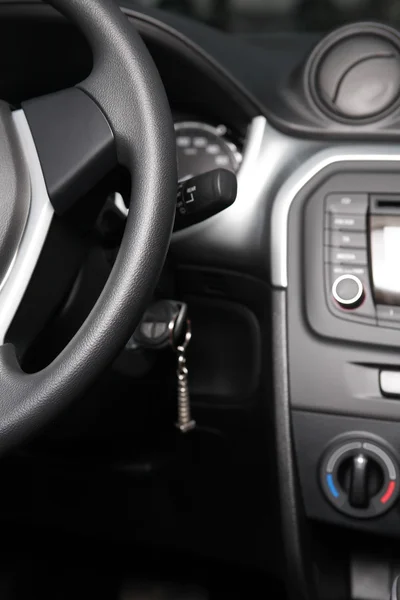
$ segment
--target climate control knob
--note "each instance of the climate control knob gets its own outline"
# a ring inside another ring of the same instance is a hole
[[[329,448],[323,458],[320,475],[323,490],[329,502],[339,511],[357,518],[371,518],[379,516],[391,508],[398,498],[400,490],[399,473],[397,462],[390,451],[381,443],[373,439],[354,439],[340,440]]]
[[[339,484],[347,495],[350,506],[356,509],[368,509],[372,498],[382,489],[384,478],[384,472],[380,464],[371,456],[362,451],[341,462],[338,469],[338,478]]]
[[[332,288],[332,294],[336,302],[344,309],[355,309],[361,305],[365,296],[364,287],[361,281],[357,276],[350,274],[343,274],[334,281]]]

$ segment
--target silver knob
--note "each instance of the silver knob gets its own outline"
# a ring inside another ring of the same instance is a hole
[[[348,309],[354,309],[360,306],[364,299],[365,295],[363,284],[359,278],[351,274],[344,274],[337,278],[333,284],[332,289],[332,294],[337,303],[343,308]]]

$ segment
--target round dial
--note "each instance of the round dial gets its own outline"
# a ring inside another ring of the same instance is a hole
[[[397,462],[383,443],[372,438],[347,437],[333,444],[323,457],[320,474],[322,488],[329,502],[338,510],[352,517],[366,519],[379,516],[391,509],[398,499],[400,490],[398,483],[399,479],[399,471]]]
[[[336,279],[332,287],[332,294],[334,298],[342,308],[351,309],[357,308],[363,302],[364,296],[364,289],[362,283],[358,277],[350,274],[345,274]]]
[[[242,157],[236,145],[227,139],[227,128],[223,125],[215,127],[203,123],[195,122],[179,122],[175,124],[178,164],[178,172],[179,180],[187,179],[218,168],[222,168],[237,172],[242,161]]]

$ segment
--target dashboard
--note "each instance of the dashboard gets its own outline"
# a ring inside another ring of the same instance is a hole
[[[226,210],[172,235],[170,250],[155,296],[188,303],[194,334],[188,354],[192,405],[199,425],[192,444],[178,441],[171,430],[176,408],[173,359],[130,345],[85,400],[89,409],[74,411],[38,442],[33,451],[63,456],[81,452],[110,470],[119,531],[132,532],[146,542],[174,545],[269,572],[286,583],[291,598],[329,600],[332,596],[331,581],[335,581],[334,598],[370,599],[362,586],[371,564],[385,574],[385,582],[373,598],[389,598],[389,583],[399,561],[400,395],[400,288],[397,265],[400,248],[400,146],[400,33],[377,23],[350,25],[329,34],[268,34],[252,37],[227,35],[164,11],[138,9],[126,0],[122,7],[142,35],[161,74],[174,117],[179,177],[182,181],[220,167],[237,174],[238,199]],[[90,72],[90,57],[81,36],[43,4],[17,2],[9,20],[20,27],[18,36],[8,22],[1,33],[0,43],[13,48],[14,70],[4,71],[0,84],[3,97],[17,105],[29,97],[73,84]],[[71,301],[79,297],[88,311],[111,269],[123,227],[119,214],[96,238],[97,247],[60,315],[41,336],[43,347],[66,334],[66,316],[78,324],[84,318]],[[111,486],[100,485],[95,496],[87,492],[88,507],[100,501],[101,520],[112,529],[107,507]],[[12,73],[20,70],[26,59],[18,45],[22,38],[31,50],[31,67],[25,81],[15,88]],[[181,479],[192,502],[189,516],[175,501]],[[43,23],[53,19],[53,33]],[[117,501],[129,497],[122,511]],[[38,354],[36,345],[30,352],[31,361]],[[120,403],[115,417],[114,397]],[[50,42],[55,52],[45,51]]]
[[[206,42],[198,30],[190,39],[199,41],[222,66],[221,78],[226,86],[234,73],[247,115],[242,132],[243,145],[229,137],[242,157],[238,173],[239,191],[236,203],[218,216],[174,236],[170,250],[186,273],[196,264],[198,270],[213,269],[241,273],[243,289],[250,276],[268,282],[270,293],[262,299],[270,317],[263,330],[270,341],[272,357],[268,365],[261,363],[275,384],[271,397],[266,393],[261,401],[274,424],[275,447],[271,457],[277,461],[282,532],[287,554],[286,572],[293,578],[293,597],[312,595],[307,578],[307,567],[317,571],[317,597],[330,598],[329,581],[335,580],[339,597],[364,597],[363,584],[365,553],[370,565],[380,564],[389,582],[395,567],[383,548],[394,549],[400,533],[398,514],[400,449],[397,436],[399,419],[398,355],[399,337],[396,263],[398,236],[398,137],[400,88],[394,85],[399,71],[400,34],[384,25],[370,24],[348,25],[330,34],[277,38],[262,35],[256,40],[235,39],[236,49],[212,33]],[[232,295],[232,285],[215,277],[209,289]],[[390,583],[376,591],[377,597],[389,597]],[[190,289],[204,292],[192,272]],[[346,545],[346,553],[332,553],[331,545]],[[377,552],[373,536],[383,536],[385,540]],[[385,68],[375,69],[378,60],[387,61]],[[382,93],[372,94],[377,85]],[[193,135],[190,151],[197,141]],[[239,121],[236,115],[229,126]],[[350,583],[342,574],[349,573]]]

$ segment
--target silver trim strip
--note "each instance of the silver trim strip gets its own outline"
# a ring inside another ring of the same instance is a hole
[[[288,256],[288,222],[290,209],[295,199],[299,193],[314,177],[331,164],[342,162],[377,161],[381,162],[400,161],[400,145],[393,145],[393,150],[386,153],[382,152],[382,147],[372,146],[367,152],[364,146],[338,147],[320,151],[307,161],[289,177],[279,190],[273,202],[271,218],[271,281],[273,286],[284,288],[288,286],[287,262]]]
[[[392,585],[391,592],[390,600],[399,600],[397,591],[398,589],[399,576],[397,576],[394,580]]]
[[[124,218],[127,218],[129,214],[129,208],[126,206],[122,196],[120,193],[116,192],[114,195],[114,202],[115,206],[119,211]]]
[[[351,442],[342,446],[333,453],[328,462],[326,469],[327,473],[332,473],[334,469],[336,463],[339,458],[345,453],[352,450],[361,449],[362,447],[361,442]]]
[[[31,183],[31,201],[30,210],[23,235],[15,257],[0,290],[0,344],[4,343],[5,337],[27,288],[37,263],[47,236],[54,212],[49,199],[39,159],[31,132],[23,110],[13,112],[13,118],[16,130],[29,171]]]
[[[390,480],[396,480],[396,471],[393,463],[389,456],[378,447],[376,445],[369,443],[364,443],[363,445],[364,449],[376,454],[376,455],[380,457],[382,461],[386,464],[389,474]]]

